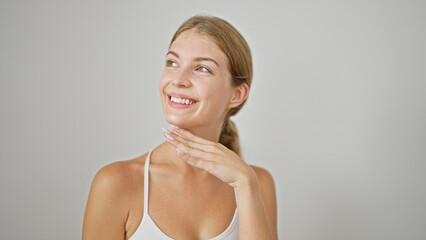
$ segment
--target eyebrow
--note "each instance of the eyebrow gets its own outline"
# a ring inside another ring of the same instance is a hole
[[[215,60],[213,58],[207,57],[197,57],[193,60],[198,61],[210,61],[214,63],[219,67],[220,67],[219,63]],[[180,58],[178,53],[177,53],[173,51],[168,51],[166,55],[171,54],[177,57],[178,58]]]

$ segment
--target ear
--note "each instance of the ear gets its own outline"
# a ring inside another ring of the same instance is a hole
[[[229,109],[235,108],[236,107],[243,103],[247,98],[250,90],[248,85],[245,83],[242,84],[238,86],[234,89],[234,93],[228,105]]]

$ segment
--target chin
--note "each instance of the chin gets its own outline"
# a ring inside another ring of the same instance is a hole
[[[183,117],[173,116],[165,116],[166,121],[170,124],[181,128],[186,128],[186,125],[189,123],[182,118]]]
[[[170,124],[180,128],[186,129],[190,129],[195,127],[199,124],[193,121],[188,121],[188,118],[184,118],[177,116],[172,116],[168,115],[170,116],[165,116],[166,121]]]

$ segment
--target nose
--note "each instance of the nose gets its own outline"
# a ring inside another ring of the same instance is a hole
[[[190,74],[189,74],[187,69],[181,69],[181,70],[175,73],[173,77],[174,77],[172,81],[173,86],[177,87],[186,88],[191,86]]]

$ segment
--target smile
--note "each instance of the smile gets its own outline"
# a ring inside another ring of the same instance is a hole
[[[172,107],[172,108],[181,109],[186,109],[194,107],[198,102],[199,101],[195,100],[183,95],[177,96],[176,95],[180,95],[178,94],[172,94],[170,95],[168,95],[167,98],[168,105]],[[174,96],[171,96],[171,95],[175,95]]]
[[[191,105],[195,103],[195,102],[192,101],[192,100],[180,98],[174,97],[170,97],[170,101],[181,104]]]

